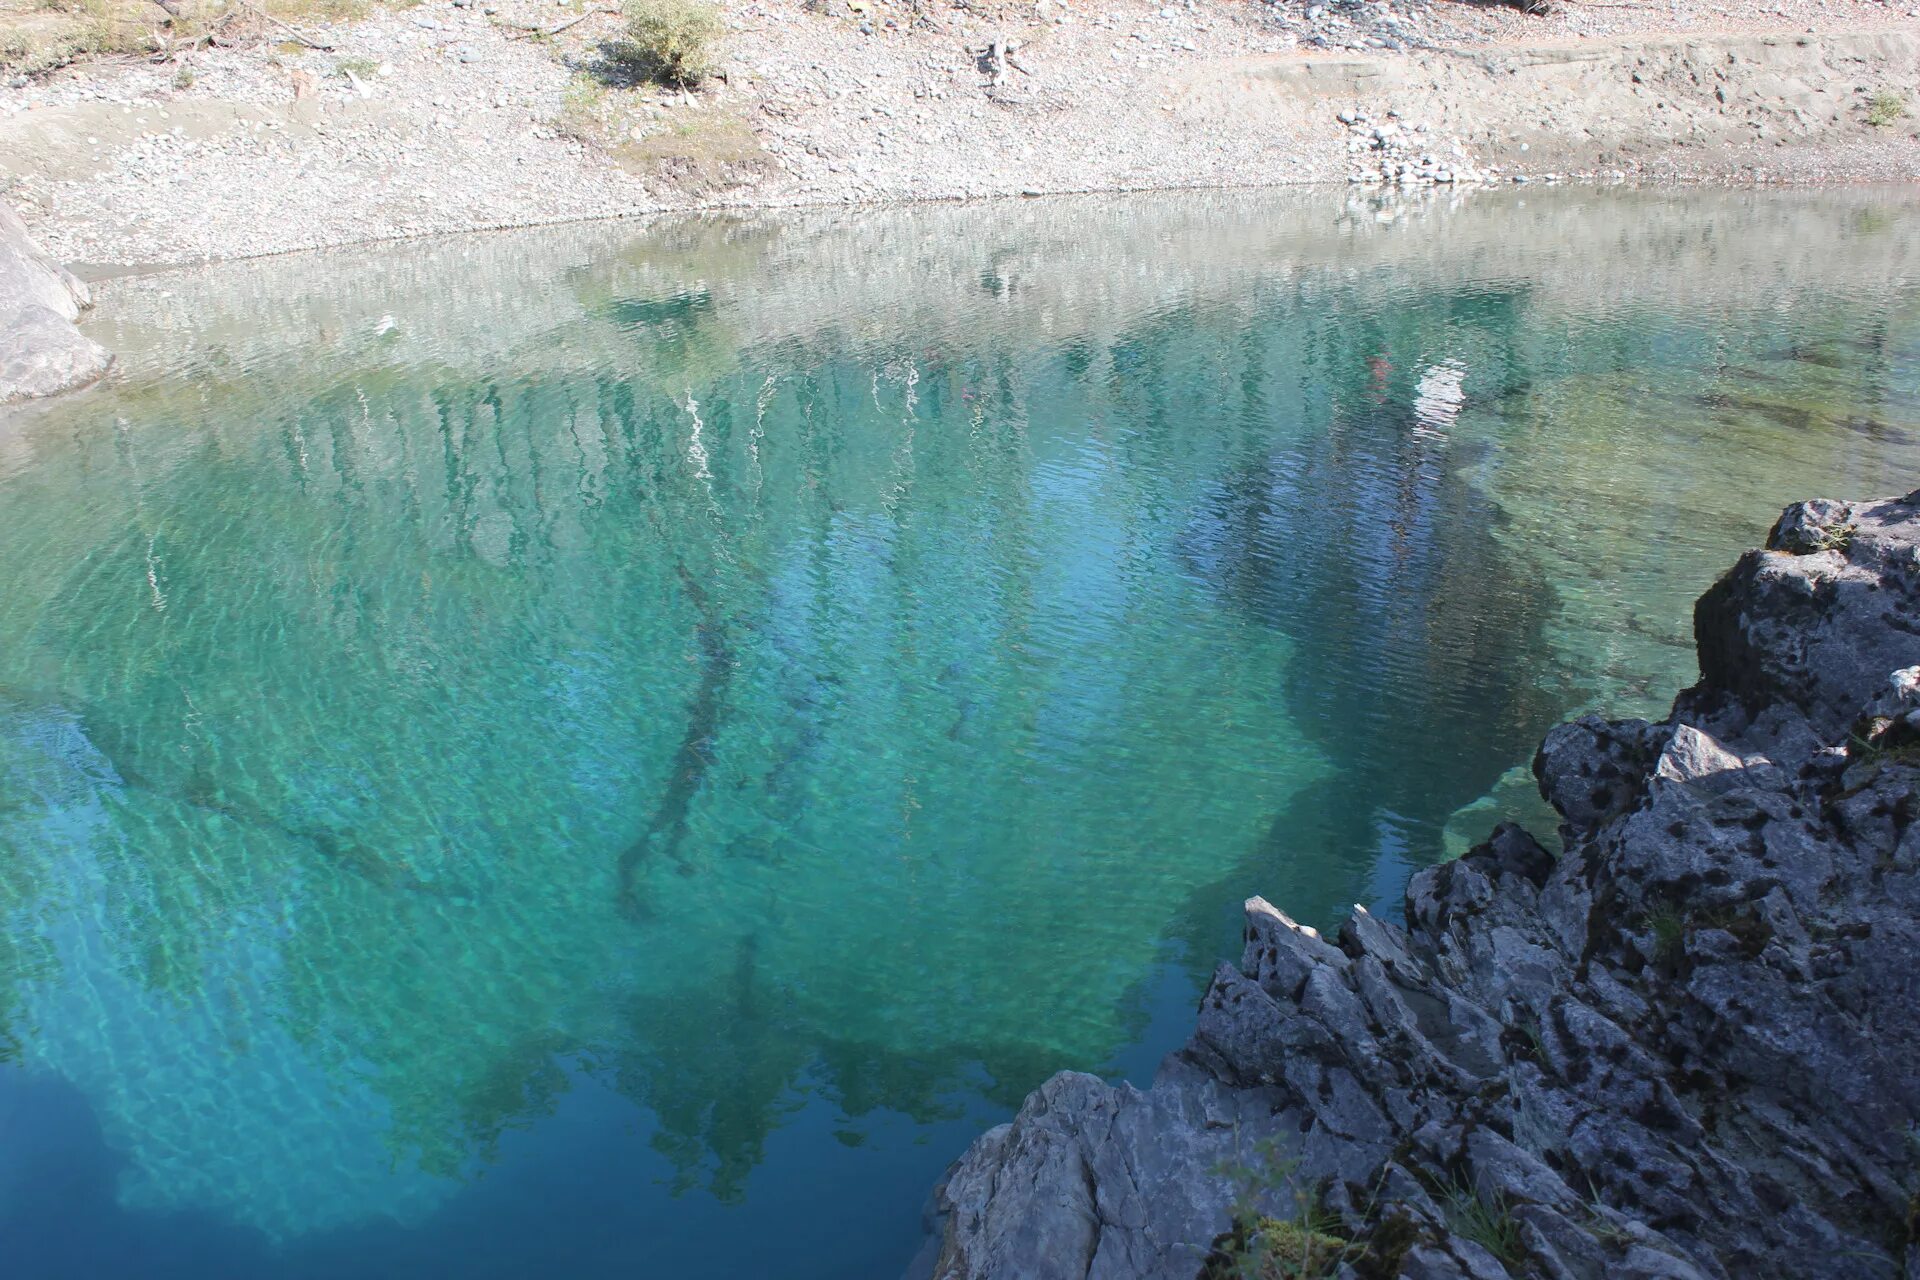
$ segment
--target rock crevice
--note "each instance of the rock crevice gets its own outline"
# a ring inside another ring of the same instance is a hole
[[[1214,1246],[1251,1212],[1283,1218],[1307,1204],[1340,1247],[1309,1274],[1350,1277],[1725,1280],[1751,1276],[1920,1276],[1920,822],[1920,493],[1886,501],[1799,503],[1695,607],[1701,678],[1661,724],[1583,717],[1549,733],[1533,764],[1543,794],[1561,816],[1557,852],[1510,823],[1459,860],[1417,873],[1406,890],[1404,927],[1358,909],[1329,939],[1258,898],[1248,901],[1242,963],[1220,966],[1203,998],[1194,1035],[1144,1091],[1078,1074],[1056,1076],[956,1163],[936,1197],[943,1235],[935,1276],[1126,1280],[1228,1273]],[[1256,1150],[1272,1178],[1250,1194],[1245,1171]]]

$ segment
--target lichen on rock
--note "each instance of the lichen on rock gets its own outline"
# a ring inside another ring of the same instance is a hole
[[[1896,500],[1799,503],[1695,608],[1701,677],[1660,724],[1586,717],[1550,732],[1533,764],[1542,793],[1561,816],[1557,853],[1510,823],[1459,859],[1419,872],[1407,886],[1404,927],[1357,909],[1331,940],[1250,899],[1241,964],[1220,966],[1202,1000],[1195,1033],[1145,1092],[1076,1074],[1058,1075],[957,1161],[936,1196],[943,1234],[935,1276],[1186,1280],[1249,1231],[1230,1160],[1256,1143],[1273,1143],[1342,1248],[1314,1273],[1368,1279],[1527,1276],[1563,1278],[1920,1277],[1920,965],[1920,492]],[[1263,1223],[1291,1206],[1259,1205]]]

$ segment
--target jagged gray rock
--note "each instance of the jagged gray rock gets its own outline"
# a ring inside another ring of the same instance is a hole
[[[1351,1245],[1324,1273],[1344,1277],[1725,1280],[1747,1277],[1920,1276],[1920,728],[1920,492],[1898,500],[1799,503],[1696,607],[1701,676],[1662,724],[1584,718],[1550,732],[1534,763],[1543,794],[1562,816],[1558,857],[1511,824],[1463,857],[1412,877],[1403,928],[1358,909],[1332,942],[1252,898],[1240,966],[1222,965],[1203,999],[1194,1036],[1144,1092],[1079,1075],[1058,1076],[957,1162],[936,1197],[944,1234],[935,1274],[942,1280],[1057,1276],[1189,1280],[1230,1221],[1237,1183],[1222,1168],[1251,1135],[1281,1142],[1297,1188],[1311,1188]]]
[[[101,378],[114,359],[104,347],[81,334],[73,323],[92,300],[86,285],[39,249],[14,211],[0,203],[0,404],[50,395],[89,384]]]
[[[1034,1280],[1095,1280],[1144,1275],[1193,1276],[1205,1259],[1218,1213],[1215,1184],[1219,1169],[1292,1122],[1282,1098],[1273,1090],[1229,1088],[1185,1061],[1169,1060],[1151,1091],[1109,1086],[1094,1076],[1061,1072],[1030,1096],[1013,1123],[992,1129],[975,1146],[985,1157],[953,1172],[941,1194],[954,1220],[967,1223],[943,1264],[965,1274],[1016,1275]],[[1008,1215],[998,1210],[1011,1199],[1048,1196],[1046,1212]]]

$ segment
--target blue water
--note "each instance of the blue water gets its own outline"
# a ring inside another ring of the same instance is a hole
[[[922,1243],[922,1207],[943,1166],[1054,1069],[1139,1079],[1184,1038],[1206,972],[1235,949],[1237,901],[1256,890],[1320,922],[1357,900],[1391,911],[1411,870],[1458,851],[1505,815],[1541,821],[1523,770],[1540,733],[1573,710],[1656,711],[1690,675],[1689,602],[1789,499],[1910,490],[1920,457],[1920,221],[1909,193],[1798,195],[1564,193],[1394,205],[1321,193],[1075,201],[561,230],[209,268],[112,281],[93,325],[124,359],[113,385],[0,421],[0,1255],[28,1276],[898,1276]]]

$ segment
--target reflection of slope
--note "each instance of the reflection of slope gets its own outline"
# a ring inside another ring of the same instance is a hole
[[[456,1184],[420,1173],[387,1147],[391,1119],[382,1097],[358,1078],[326,1067],[282,1025],[273,993],[284,979],[278,944],[287,926],[262,912],[229,914],[191,957],[155,954],[163,939],[120,927],[131,898],[155,906],[143,874],[148,845],[202,834],[207,816],[141,789],[125,788],[70,714],[46,709],[0,714],[0,760],[12,785],[0,814],[0,843],[14,863],[31,863],[41,894],[13,905],[8,931],[30,929],[45,940],[54,962],[22,986],[18,1016],[35,1034],[23,1038],[22,1064],[56,1074],[86,1092],[109,1143],[127,1156],[118,1196],[129,1207],[173,1210],[196,1206],[231,1216],[276,1238],[378,1218],[415,1221],[440,1203]],[[191,965],[193,980],[159,991],[149,984],[176,965]]]

